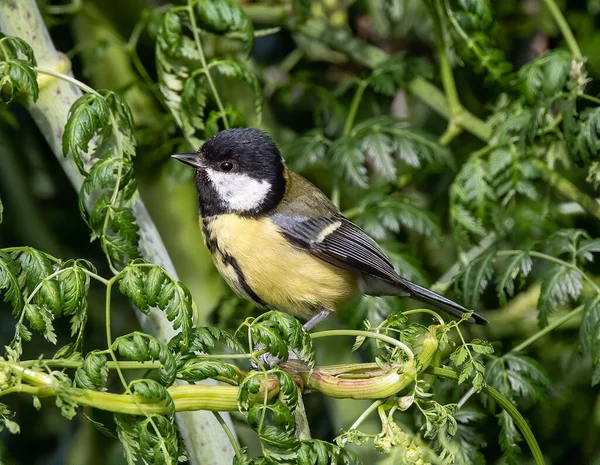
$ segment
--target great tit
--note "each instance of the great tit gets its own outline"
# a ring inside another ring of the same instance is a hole
[[[308,330],[321,321],[347,299],[359,293],[376,296],[405,296],[434,306],[458,317],[469,310],[434,292],[400,277],[378,244],[356,225],[343,216],[323,192],[299,175],[288,170],[278,148],[267,133],[255,128],[224,130],[209,138],[195,154],[177,154],[172,157],[195,168],[195,178],[199,201],[200,223],[204,240],[222,277],[237,293],[264,308],[279,310],[309,321],[304,326]],[[480,324],[489,323],[481,316],[473,313],[467,321]]]

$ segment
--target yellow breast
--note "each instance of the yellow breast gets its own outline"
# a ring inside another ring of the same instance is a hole
[[[265,306],[287,312],[299,317],[308,318],[323,309],[334,311],[339,304],[358,290],[357,278],[353,274],[333,265],[327,263],[300,248],[293,247],[281,234],[275,225],[267,218],[248,218],[230,214],[224,214],[201,220],[206,244],[211,250],[215,264],[222,276],[236,292]]]

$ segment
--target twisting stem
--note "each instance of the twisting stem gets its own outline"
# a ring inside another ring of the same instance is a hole
[[[410,348],[400,341],[380,333],[358,330],[328,330],[309,334],[312,339],[335,336],[351,336],[371,338],[377,339],[399,348],[409,357],[409,361],[413,361],[414,355]]]
[[[205,57],[199,34],[194,11],[194,0],[188,0],[187,7],[194,39],[201,63],[205,73],[208,82],[220,112],[225,128],[229,130],[229,122],[223,105],[209,70]]]
[[[501,393],[490,386],[484,385],[482,391],[490,396],[502,408],[507,412],[516,424],[528,445],[535,461],[536,465],[545,465],[545,461],[536,439],[527,422],[512,402]],[[434,375],[440,376],[454,380],[458,380],[458,374],[454,371],[450,369],[434,367],[428,367],[425,371]]]
[[[577,42],[565,18],[554,0],[543,0],[557,24],[570,50],[577,61],[583,61],[584,58]]]

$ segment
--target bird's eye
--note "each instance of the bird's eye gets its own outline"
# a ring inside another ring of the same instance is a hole
[[[220,167],[222,171],[231,171],[233,168],[233,163],[229,162],[230,161],[225,161],[220,164]]]

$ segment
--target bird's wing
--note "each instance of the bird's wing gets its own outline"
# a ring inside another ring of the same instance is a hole
[[[372,239],[357,226],[340,214],[326,217],[314,217],[299,215],[289,215],[282,213],[274,213],[271,218],[289,242],[310,252],[323,260],[345,269],[356,271],[388,281],[397,283],[399,278],[389,260],[374,240]]]
[[[404,295],[445,310],[459,317],[469,310],[451,300],[401,277],[397,274],[389,260],[376,242],[357,226],[342,215],[323,193],[299,176],[292,173],[288,179],[288,195],[272,213],[270,217],[290,243],[308,251],[317,257],[336,266],[352,271],[359,272],[363,275],[366,293],[374,295]],[[487,324],[487,320],[476,314],[466,321]]]

